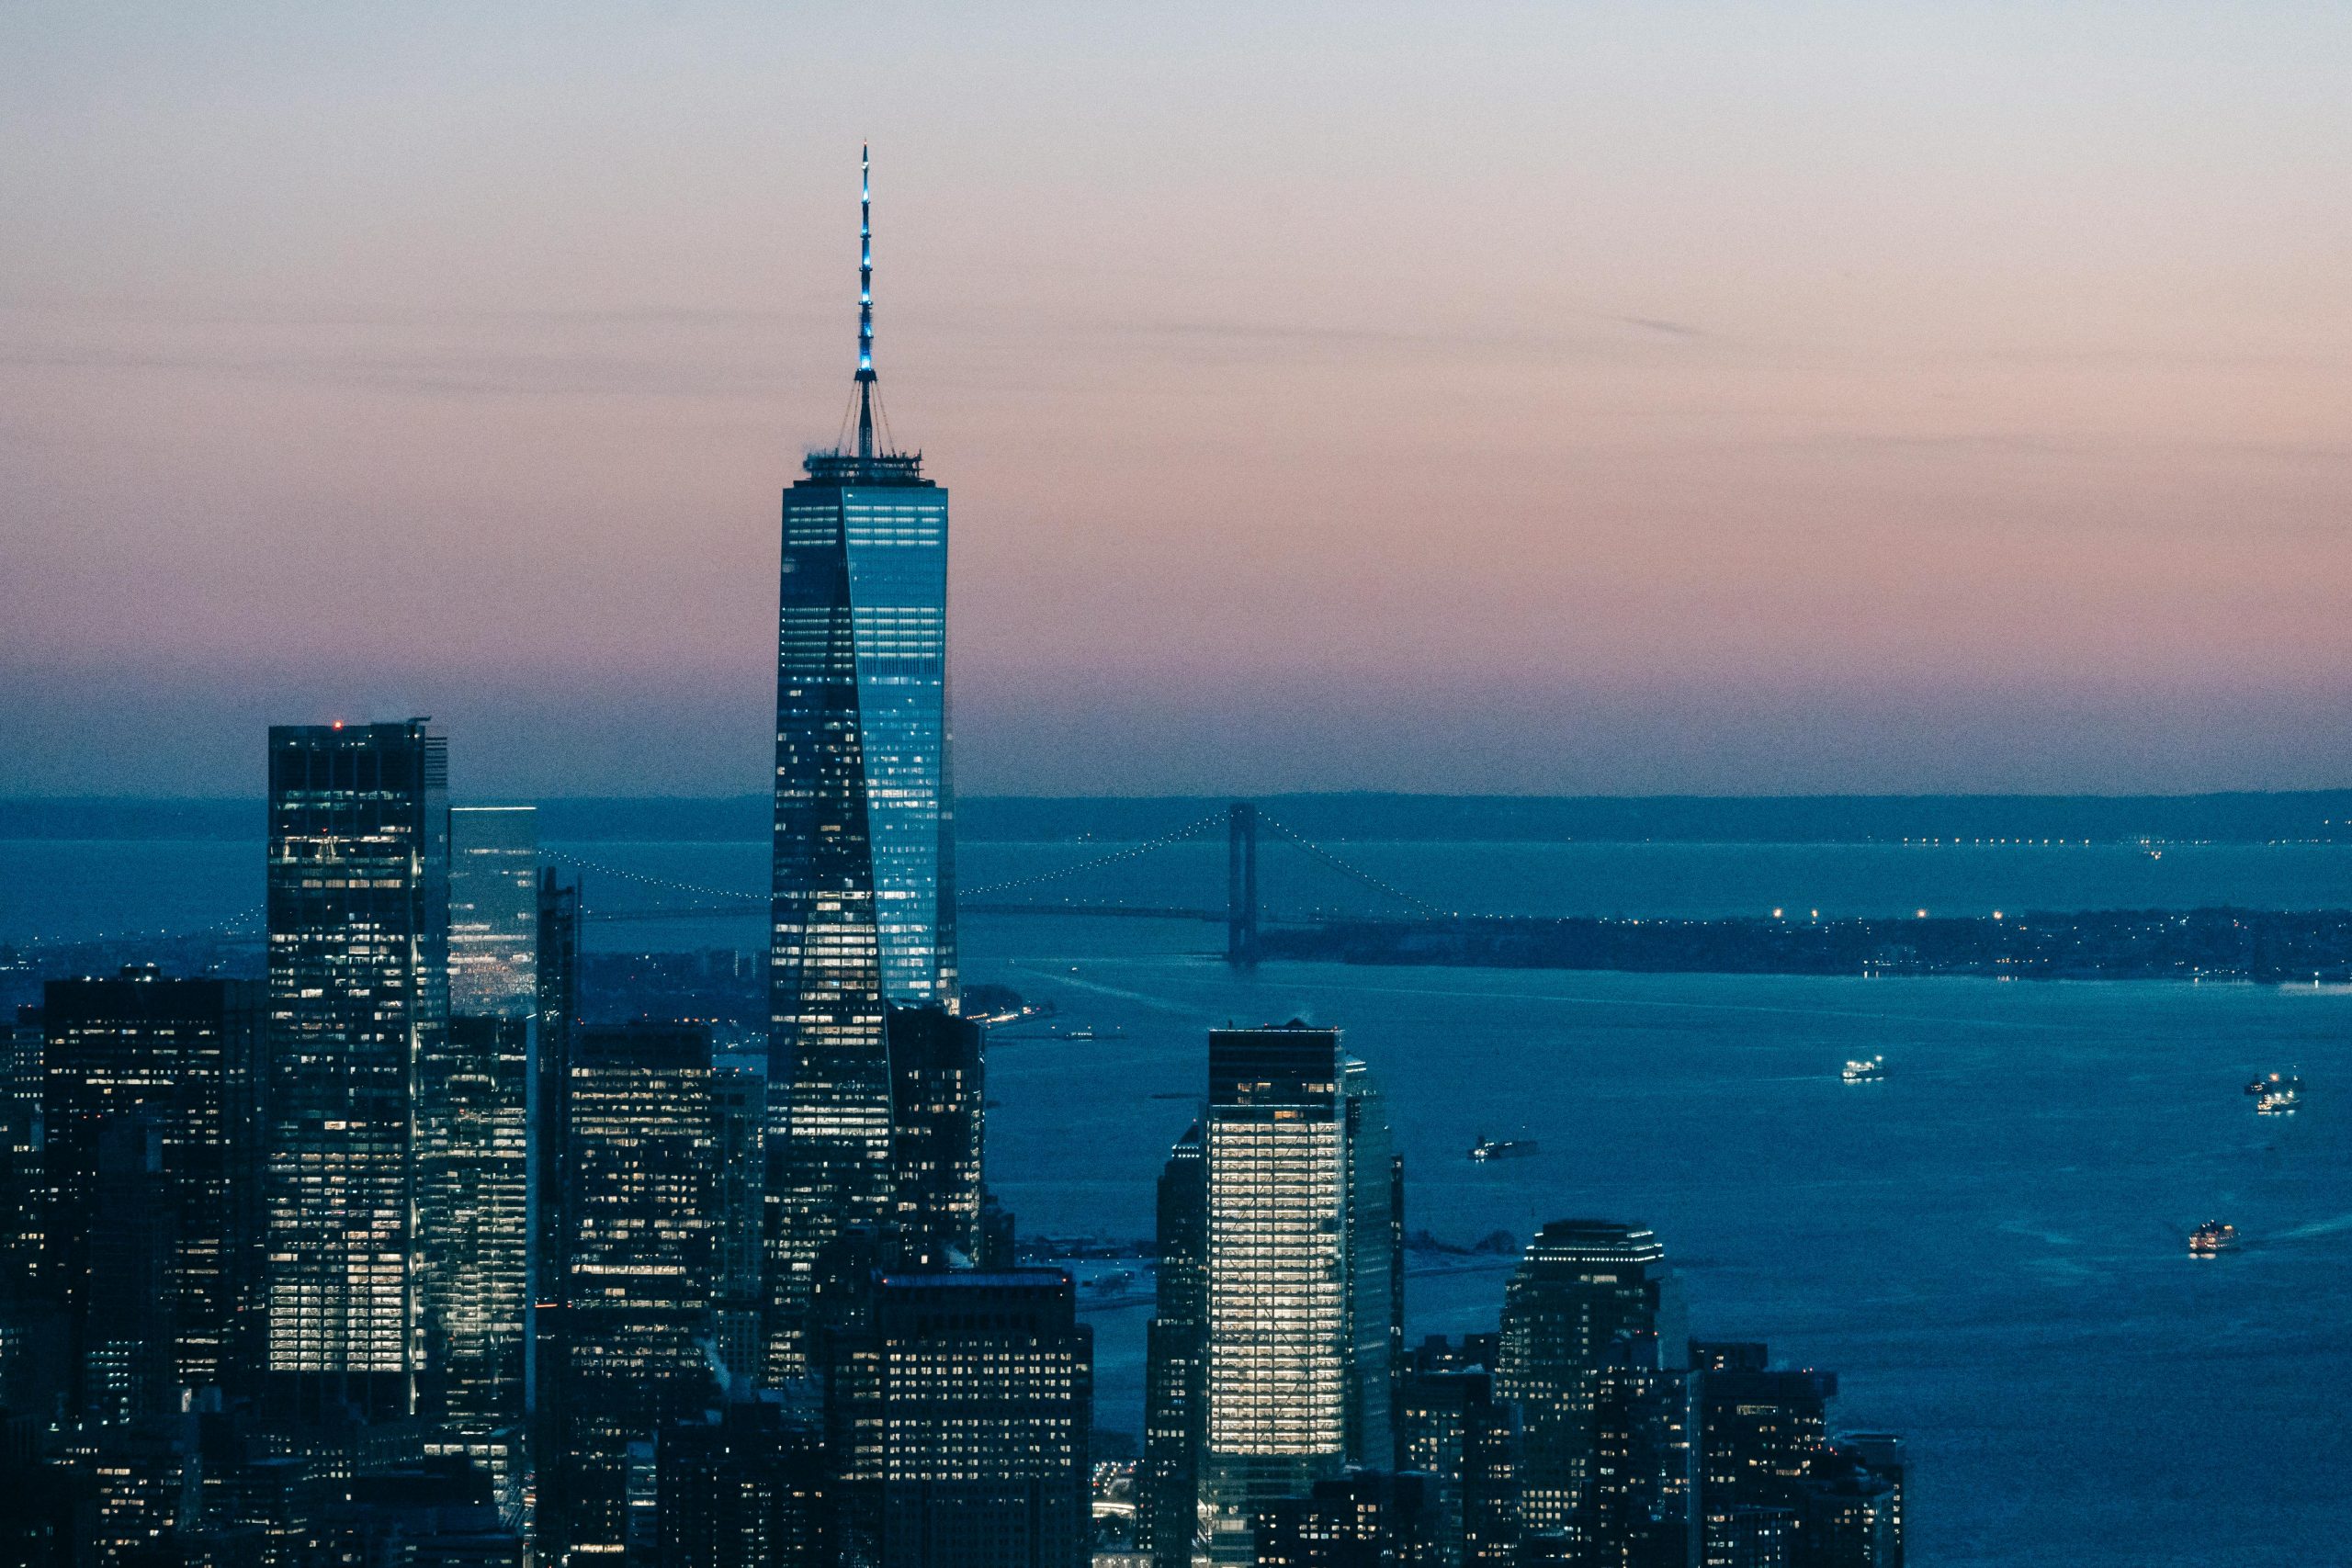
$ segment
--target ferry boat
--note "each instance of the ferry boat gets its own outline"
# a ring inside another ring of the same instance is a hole
[[[1886,1074],[1883,1055],[1879,1055],[1868,1059],[1850,1059],[1845,1063],[1841,1075],[1844,1081],[1849,1084],[1884,1079]]]
[[[1530,1156],[1538,1152],[1538,1142],[1531,1139],[1510,1140],[1490,1140],[1481,1134],[1468,1152],[1467,1157],[1474,1162],[1484,1163],[1500,1159]]]
[[[2256,1113],[2267,1115],[2291,1114],[2298,1109],[2303,1086],[2298,1070],[2258,1075],[2245,1085],[2245,1092],[2255,1099]]]
[[[2209,1221],[2196,1227],[2188,1238],[2188,1250],[2195,1257],[2211,1257],[2237,1248],[2237,1234],[2233,1225],[2217,1221]]]

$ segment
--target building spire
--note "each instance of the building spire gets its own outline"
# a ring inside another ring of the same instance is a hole
[[[876,375],[873,366],[873,316],[870,165],[870,145],[861,145],[861,245],[858,362],[856,376],[858,390],[857,455],[861,461],[870,461],[875,455],[874,437],[873,396]]]

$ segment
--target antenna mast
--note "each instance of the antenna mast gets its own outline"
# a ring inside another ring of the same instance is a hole
[[[876,378],[872,358],[873,329],[870,165],[870,145],[861,145],[861,243],[858,367],[855,378],[858,387],[857,456],[863,465],[874,457],[873,388]]]

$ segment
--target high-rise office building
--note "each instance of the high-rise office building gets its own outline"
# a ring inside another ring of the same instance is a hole
[[[714,1070],[712,1095],[716,1167],[717,1327],[715,1350],[731,1385],[750,1385],[761,1377],[763,1352],[761,1341],[766,1084],[763,1062],[748,1062],[734,1053],[722,1053]]]
[[[1344,1475],[1316,1482],[1309,1495],[1272,1500],[1261,1509],[1257,1526],[1254,1562],[1258,1568],[1356,1568],[1377,1563],[1425,1568],[1434,1561],[1430,1477],[1353,1469]]]
[[[854,391],[854,438],[805,459],[805,477],[783,494],[775,796],[771,971],[771,1201],[777,1210],[769,1281],[771,1374],[788,1377],[809,1367],[808,1304],[817,1257],[841,1226],[878,1224],[891,1214],[893,1080],[888,1026],[891,1007],[957,1009],[946,682],[947,492],[922,476],[920,454],[894,450],[881,412],[874,367],[870,200],[862,199],[858,365]]]
[[[888,1018],[888,1042],[895,1089],[893,1116],[893,1216],[902,1253],[910,1260],[971,1260],[978,1252],[982,1192],[985,1103],[984,1032],[980,1024],[937,1007],[891,1009]]]
[[[715,1271],[710,1038],[701,1025],[632,1024],[579,1030],[570,1075],[565,1272],[557,1369],[560,1427],[542,1473],[542,1514],[548,1546],[569,1564],[616,1561],[627,1549],[632,1445],[649,1444],[662,1428],[701,1410],[714,1390],[707,1360]]]
[[[464,1430],[481,1431],[519,1422],[524,1413],[528,1241],[527,1113],[532,1019],[526,1015],[452,1014],[435,1049],[419,1061],[415,1155],[421,1302],[426,1349],[425,1380],[432,1412]]]
[[[513,1424],[524,1415],[529,1245],[528,1117],[532,1038],[537,1007],[537,813],[529,807],[452,807],[449,811],[449,1023],[417,1062],[415,1154],[420,1303],[425,1347],[424,1381],[430,1409],[464,1430],[481,1432]]]
[[[1403,1337],[1402,1195],[1401,1163],[1392,1150],[1385,1101],[1376,1080],[1364,1063],[1350,1058],[1341,1064],[1344,1123],[1348,1368],[1343,1438],[1347,1463],[1372,1469],[1385,1468],[1393,1455],[1391,1408],[1395,1366]]]
[[[829,1551],[828,1485],[821,1432],[797,1421],[772,1397],[730,1402],[706,1417],[664,1428],[657,1446],[657,1524],[662,1568],[815,1568],[839,1561]]]
[[[1665,1366],[1654,1336],[1623,1334],[1610,1346],[1594,1387],[1594,1450],[1588,1504],[1579,1521],[1579,1562],[1611,1568],[1694,1568],[1702,1539],[1696,1501],[1700,1491],[1691,1373],[1685,1368]]]
[[[537,837],[536,807],[527,806],[461,806],[449,808],[449,1009],[452,1014],[526,1018],[536,1011],[537,935]]]
[[[1694,1342],[1690,1348],[1695,1369],[1703,1562],[1710,1568],[1728,1568],[1794,1551],[1801,1519],[1801,1483],[1826,1446],[1828,1404],[1838,1390],[1836,1374],[1814,1370],[1769,1371],[1766,1346],[1751,1342]]]
[[[42,1172],[43,1034],[38,1006],[20,1008],[13,1021],[0,1021],[0,1329],[16,1320],[13,1308],[26,1303],[40,1278],[45,1183]]]
[[[1199,1470],[1204,1447],[1207,1315],[1207,1193],[1202,1127],[1196,1121],[1172,1147],[1157,1186],[1156,1314],[1147,1326],[1143,1451],[1136,1471],[1136,1548],[1149,1555],[1155,1568],[1190,1568],[1198,1527]]]
[[[262,1009],[261,987],[247,981],[162,978],[152,967],[130,967],[114,979],[51,980],[44,989],[46,1167],[51,1185],[46,1275],[66,1302],[70,1354],[84,1408],[113,1421],[178,1408],[177,1389],[235,1386],[252,1367],[258,1314],[255,1081]]]
[[[1057,1269],[883,1275],[875,1282],[869,1326],[839,1345],[828,1394],[847,1551],[875,1551],[894,1568],[1082,1568],[1091,1551],[1090,1435],[1092,1367],[1091,1328],[1076,1321],[1073,1281]]]
[[[1357,1456],[1385,1462],[1391,1448],[1387,1414],[1396,1250],[1391,1160],[1385,1124],[1367,1075],[1340,1055],[1339,1032],[1295,1021],[1285,1026],[1211,1031],[1204,1146],[1207,1198],[1207,1328],[1205,1495],[1212,1506],[1212,1553],[1246,1561],[1251,1520],[1268,1500],[1300,1494]]]
[[[537,998],[533,1043],[531,1128],[527,1155],[531,1241],[526,1402],[535,1416],[535,1440],[542,1453],[554,1451],[557,1390],[546,1366],[560,1339],[561,1304],[566,1288],[568,1144],[573,1046],[581,1022],[579,997],[580,889],[550,867],[541,870],[537,892]]]
[[[413,1407],[417,1344],[413,1125],[415,1062],[438,1049],[447,1017],[447,761],[445,742],[417,720],[359,726],[274,727],[270,731],[264,1198],[266,1228],[267,1366],[275,1393],[303,1410],[339,1401],[373,1414],[404,1413]]]
[[[1397,1468],[1430,1477],[1430,1556],[1438,1568],[1507,1568],[1515,1562],[1518,1539],[1517,1454],[1519,1433],[1517,1406],[1494,1395],[1490,1370],[1491,1348],[1474,1342],[1457,1347],[1441,1339],[1423,1346],[1399,1377],[1396,1415]]]
[[[1595,1399],[1601,1370],[1620,1335],[1642,1335],[1679,1346],[1662,1247],[1647,1228],[1600,1221],[1569,1220],[1548,1223],[1527,1248],[1505,1290],[1497,1392],[1520,1403],[1522,1409],[1521,1520],[1528,1533],[1574,1532],[1593,1477]]]

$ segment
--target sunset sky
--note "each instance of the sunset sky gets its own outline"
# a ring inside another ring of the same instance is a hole
[[[967,793],[1130,793],[1380,788],[1473,792],[2154,791],[2352,784],[2352,6],[1872,3],[1846,6],[17,6],[0,25],[0,794],[259,794],[266,723],[434,714],[461,795],[760,792],[769,783],[779,487],[838,432],[854,367],[856,157],[874,143],[878,369],[893,431],[953,492],[956,772]]]

